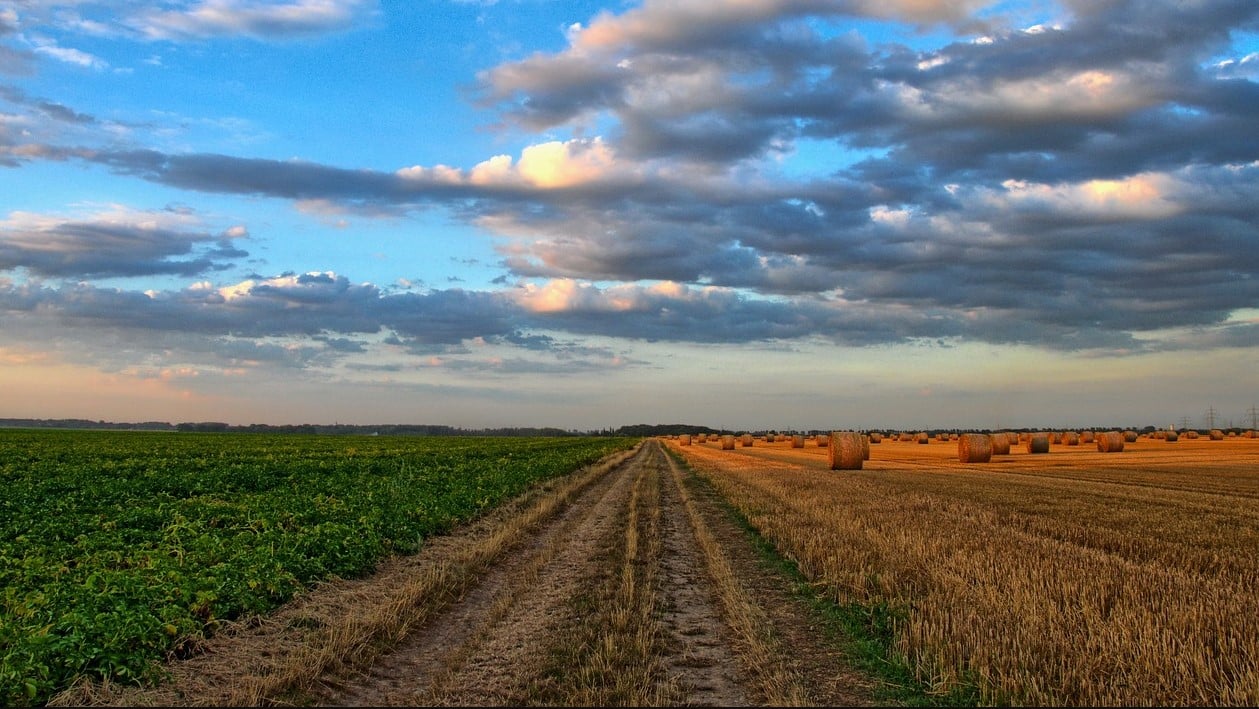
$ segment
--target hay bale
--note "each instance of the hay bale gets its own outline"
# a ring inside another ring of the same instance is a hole
[[[1002,433],[995,433],[990,436],[992,451],[992,455],[1009,455],[1011,446],[1011,438],[1010,434]]]
[[[959,435],[958,442],[958,452],[959,460],[964,463],[985,463],[990,461],[994,451],[992,437],[986,434],[968,433]]]
[[[883,438],[882,434],[878,432],[871,432],[868,437],[871,444],[880,444]]]
[[[741,437],[741,445],[744,447],[753,447],[754,437],[750,434],[743,434]]]
[[[861,434],[854,432],[846,432],[832,431],[830,435],[828,450],[829,465],[831,470],[858,470],[862,468],[863,462],[863,446],[861,440]]]
[[[916,440],[918,444],[928,444],[930,439],[929,440],[929,435],[925,432],[919,432],[917,435]]]
[[[791,448],[804,448],[804,435],[793,435],[791,441]]]
[[[863,460],[870,460],[870,444],[869,437],[865,435],[861,435],[862,445],[862,450]]]
[[[1125,442],[1123,433],[1116,431],[1100,433],[1096,435],[1096,446],[1098,451],[1114,453],[1123,451]]]
[[[1183,434],[1186,439],[1194,440],[1199,437],[1198,431],[1194,430],[1189,430]]]
[[[1138,435],[1136,431],[1129,430],[1123,432],[1124,441],[1128,443],[1132,443],[1138,441]]]
[[[1095,435],[1093,431],[1084,431],[1080,433],[1080,442],[1085,444],[1089,443],[1093,443],[1095,440]]]
[[[828,447],[829,443],[829,435],[819,434],[815,436],[816,443],[818,447]]]
[[[1176,431],[1169,431],[1164,434],[1164,440],[1168,442],[1177,442],[1179,435]]]
[[[1049,435],[1046,433],[1029,434],[1026,444],[1026,449],[1027,453],[1032,454],[1048,453],[1050,449]]]
[[[691,445],[692,438],[690,434],[681,434],[679,437],[679,445],[686,446]]]
[[[1212,429],[1209,433],[1210,440],[1224,440],[1225,437],[1223,431],[1218,429]]]
[[[1078,446],[1081,441],[1081,436],[1075,432],[1064,432],[1061,436],[1061,443],[1070,446]],[[1053,443],[1052,439],[1050,443]]]
[[[721,442],[721,450],[733,450],[735,447],[735,437],[730,434],[722,435]]]

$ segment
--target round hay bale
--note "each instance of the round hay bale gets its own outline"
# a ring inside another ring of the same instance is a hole
[[[728,434],[721,437],[721,450],[733,450],[735,447],[735,436]]]
[[[1081,441],[1081,436],[1075,432],[1064,432],[1061,437],[1061,443],[1070,446],[1078,446]]]
[[[829,435],[819,434],[815,436],[816,446],[823,448],[828,447],[829,443]]]
[[[1194,440],[1199,438],[1199,432],[1195,430],[1191,430],[1184,432],[1183,436],[1187,439]]]
[[[986,434],[968,433],[959,435],[958,442],[958,452],[959,460],[964,463],[986,463],[990,461],[994,451],[992,437]]]
[[[1138,441],[1138,435],[1136,431],[1129,430],[1123,432],[1124,441],[1128,443],[1132,443]]]
[[[829,465],[831,470],[861,470],[863,463],[863,446],[861,440],[861,434],[853,432],[843,432],[835,431],[830,434],[828,450]]]
[[[687,434],[681,434],[679,437],[679,445],[686,446],[691,445],[691,435]]]
[[[916,440],[918,444],[928,444],[930,439],[928,434],[925,432],[919,432],[917,435]]]
[[[1123,452],[1125,442],[1123,433],[1117,431],[1098,433],[1095,438],[1097,450],[1101,452]]]
[[[791,441],[791,448],[804,448],[804,435],[793,435]]]
[[[898,436],[898,442],[909,442],[914,440],[913,435],[907,432],[901,432]]]
[[[869,437],[865,435],[861,435],[862,445],[862,450],[863,460],[870,460],[870,444]]]
[[[1030,440],[1031,434],[1027,432],[1023,432],[1019,434],[1018,441],[1021,443],[1025,443]]]
[[[1026,449],[1027,453],[1032,454],[1048,453],[1050,449],[1049,435],[1046,433],[1030,434],[1026,442]]]
[[[1085,444],[1089,443],[1093,443],[1095,440],[1095,435],[1093,431],[1084,431],[1080,433],[1080,442]]]
[[[1210,440],[1224,440],[1225,437],[1223,431],[1218,429],[1212,429],[1209,433]]]
[[[1005,433],[995,433],[990,436],[992,451],[992,455],[1008,455],[1010,452],[1011,444],[1010,435]]]
[[[743,434],[741,437],[741,445],[744,447],[753,447],[754,437],[750,434]]]
[[[882,434],[878,432],[871,432],[868,437],[871,444],[880,444],[883,438]]]
[[[1164,440],[1168,442],[1175,442],[1179,439],[1179,434],[1174,431],[1167,431],[1164,436]]]

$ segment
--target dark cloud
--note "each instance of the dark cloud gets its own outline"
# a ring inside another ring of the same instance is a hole
[[[66,123],[81,125],[90,125],[96,123],[96,119],[92,116],[78,112],[67,106],[51,101],[31,97],[21,90],[12,86],[0,86],[0,98],[10,103],[37,111],[41,116]]]
[[[247,252],[236,247],[232,240],[223,236],[195,230],[170,219],[164,220],[161,213],[124,212],[85,219],[68,219],[16,213],[6,221],[0,221],[0,271],[22,269],[37,277],[77,279],[171,275],[192,277],[226,269],[236,259],[248,256]]]

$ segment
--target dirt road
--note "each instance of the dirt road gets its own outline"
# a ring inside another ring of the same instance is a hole
[[[328,584],[307,594],[276,615],[214,638],[198,656],[171,665],[171,681],[145,693],[98,686],[62,698],[69,703],[179,704],[472,705],[569,704],[594,705],[744,705],[767,704],[867,705],[873,703],[871,689],[811,628],[808,614],[783,579],[767,569],[709,489],[669,457],[659,443],[650,439],[623,459],[573,474],[447,537],[427,541],[419,555],[390,561],[369,579]]]

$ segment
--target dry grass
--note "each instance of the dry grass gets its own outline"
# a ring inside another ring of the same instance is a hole
[[[731,563],[703,517],[682,479],[682,472],[674,461],[669,459],[671,472],[704,558],[727,623],[737,638],[739,658],[751,673],[758,692],[769,706],[805,706],[811,703],[801,678],[782,664],[787,652],[775,637],[772,626],[765,613],[742,586]]]
[[[657,620],[664,602],[661,596],[659,559],[661,555],[660,510],[659,496],[663,477],[661,467],[650,465],[639,468],[625,512],[624,534],[610,557],[619,567],[596,592],[597,596],[589,602],[595,610],[594,617],[588,618],[585,629],[589,637],[579,638],[588,650],[570,659],[568,684],[559,695],[567,706],[662,706],[677,703],[679,688],[664,679],[666,672],[660,658],[664,641]],[[535,698],[553,704],[556,697],[543,695]]]
[[[1259,704],[1259,697],[1259,440],[1239,438],[1213,442],[1205,439],[1168,445],[1157,439],[1142,439],[1114,456],[1079,446],[1033,455],[1018,451],[978,468],[961,465],[947,446],[880,447],[863,471],[832,473],[819,449],[761,449],[733,454],[701,450],[683,452],[693,468],[704,475],[822,590],[838,602],[888,606],[904,612],[894,631],[897,647],[922,680],[943,691],[963,681],[978,685],[986,702],[1042,705]]]

